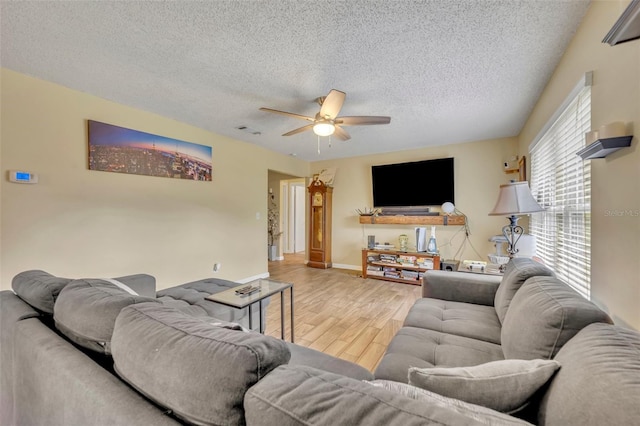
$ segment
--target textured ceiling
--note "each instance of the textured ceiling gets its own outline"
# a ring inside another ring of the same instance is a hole
[[[312,161],[517,135],[590,4],[584,0],[533,0],[335,1],[153,1],[1,2],[1,66],[124,104],[179,120],[223,135]],[[345,142],[322,138],[320,155],[316,150],[317,138],[311,131],[284,138],[281,134],[306,124],[301,120],[259,111],[262,106],[314,116],[319,107],[313,100],[334,88],[348,93],[341,115],[391,115],[390,125],[347,127],[353,139]],[[261,134],[257,135],[237,130],[237,126],[246,126]]]

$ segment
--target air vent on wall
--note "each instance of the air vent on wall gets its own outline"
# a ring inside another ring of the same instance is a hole
[[[607,43],[613,46],[640,38],[640,0],[632,0],[631,2],[602,41],[603,43]]]

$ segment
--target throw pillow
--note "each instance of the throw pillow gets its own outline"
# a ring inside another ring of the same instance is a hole
[[[204,425],[245,425],[243,404],[246,391],[270,373],[276,367],[289,361],[291,355],[284,341],[258,333],[237,331],[217,326],[173,308],[154,303],[142,303],[126,306],[116,318],[111,345],[115,370],[119,376],[148,398],[189,424]]]
[[[69,283],[60,293],[54,306],[54,319],[56,328],[72,341],[83,347],[109,356],[111,352],[111,340],[116,319],[122,308],[133,304],[147,302],[159,303],[156,299],[140,296],[128,286],[117,280],[91,279],[80,279]]]
[[[531,396],[551,378],[560,365],[557,361],[536,359],[528,360],[509,359],[491,362],[475,366],[451,368],[422,368],[410,367],[409,372],[409,383],[419,387],[439,394],[507,413],[514,413],[524,408]]]
[[[54,306],[58,296],[62,290],[68,284],[74,279],[57,277],[41,270],[30,270],[19,273],[12,279],[12,287],[14,291],[21,299],[41,313],[51,315],[54,313]],[[141,296],[155,297],[155,278],[145,274],[137,274],[113,279],[104,279],[133,295],[139,295],[131,287],[141,288],[148,291]]]
[[[51,315],[54,311],[54,305],[58,296],[61,291],[72,279],[56,277],[42,270],[30,270],[19,273],[12,279],[12,288],[17,295],[28,304],[39,311],[43,313]]]
[[[529,423],[522,420],[488,408],[445,396],[404,383],[386,380],[376,380],[372,381],[362,381],[364,382],[410,398],[416,400],[425,402],[454,411],[471,418],[481,424],[496,426],[519,425],[528,425]]]

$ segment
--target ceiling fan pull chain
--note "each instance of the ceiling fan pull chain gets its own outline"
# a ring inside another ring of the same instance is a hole
[[[330,134],[329,139],[329,148],[333,147],[332,146],[332,138]]]
[[[317,152],[319,156],[320,154],[320,137],[318,134],[317,139]]]

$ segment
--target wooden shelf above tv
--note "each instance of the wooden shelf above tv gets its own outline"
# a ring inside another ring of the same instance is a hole
[[[369,216],[361,215],[359,220],[361,224],[395,224],[418,225],[455,225],[460,226],[465,224],[465,216],[461,215],[453,215],[447,216],[443,215],[435,216],[404,216],[400,215],[392,216]]]

